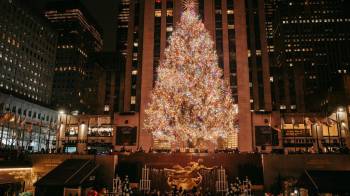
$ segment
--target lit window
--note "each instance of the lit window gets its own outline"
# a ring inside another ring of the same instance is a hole
[[[228,29],[234,29],[234,25],[228,25]]]
[[[166,29],[167,32],[172,32],[173,31],[173,27],[172,26],[168,26]]]
[[[133,70],[132,73],[132,75],[137,75],[137,70]]]
[[[257,56],[261,56],[261,50],[256,50],[256,54]]]
[[[155,17],[161,17],[161,10],[156,10],[155,13]]]
[[[110,111],[110,106],[109,105],[105,105],[104,108],[105,113],[106,112]]]
[[[136,104],[136,97],[135,96],[131,96],[131,104]]]
[[[173,16],[173,10],[167,10],[167,16]]]

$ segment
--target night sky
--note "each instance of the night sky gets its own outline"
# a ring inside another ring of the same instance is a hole
[[[96,20],[99,24],[100,26],[103,30],[103,36],[104,46],[103,50],[106,51],[115,51],[115,46],[116,40],[115,42],[116,32],[117,10],[118,0],[79,0],[83,3],[90,13]],[[39,10],[43,8],[46,3],[52,1],[58,1],[56,0],[30,0]]]

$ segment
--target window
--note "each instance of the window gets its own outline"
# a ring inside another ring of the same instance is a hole
[[[109,105],[105,105],[104,108],[105,113],[106,112],[110,111],[110,106]]]

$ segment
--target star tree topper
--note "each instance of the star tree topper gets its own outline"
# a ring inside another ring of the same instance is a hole
[[[197,9],[198,3],[197,4],[196,0],[183,0],[183,6],[185,11],[195,11]]]

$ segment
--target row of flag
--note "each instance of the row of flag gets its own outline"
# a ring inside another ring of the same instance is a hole
[[[318,125],[322,125],[322,124],[331,127],[329,126],[334,126],[337,122],[337,121],[328,117],[320,120],[321,119],[315,118],[317,117],[313,118],[305,117],[303,120],[305,121],[302,123],[308,126],[314,125],[314,124]],[[285,121],[283,117],[281,119],[281,124],[282,126],[286,124],[288,124],[289,123],[285,123]],[[292,121],[291,124],[296,124],[295,119],[293,118],[290,120]]]
[[[33,125],[38,125],[42,126],[43,124],[41,119],[40,122],[31,121],[30,123],[27,119],[28,118],[17,114],[15,114],[11,112],[8,112],[4,113],[0,113],[0,124],[5,125],[3,124],[12,123],[18,128],[23,129],[27,128],[30,132],[32,129]],[[56,129],[56,123],[52,122],[49,123],[49,128],[52,129]]]

